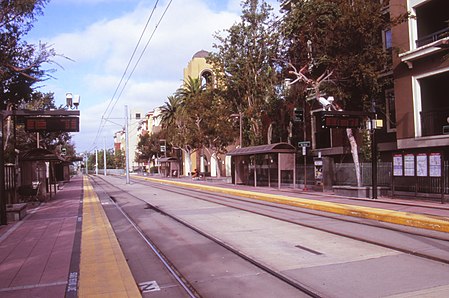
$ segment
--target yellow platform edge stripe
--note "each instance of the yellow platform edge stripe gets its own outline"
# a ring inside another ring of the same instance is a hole
[[[78,297],[141,297],[141,294],[135,281],[119,243],[99,199],[86,175],[83,180],[84,195],[83,196],[83,215],[81,241],[80,271],[79,282]]]
[[[207,185],[146,177],[134,176],[137,178],[163,184],[168,184],[214,192],[238,196],[270,202],[283,204],[298,207],[327,212],[343,215],[374,220],[396,224],[425,229],[443,232],[449,232],[449,218],[441,217],[434,217],[406,212],[388,210],[377,208],[327,202],[287,196],[261,193],[257,192],[233,189]]]

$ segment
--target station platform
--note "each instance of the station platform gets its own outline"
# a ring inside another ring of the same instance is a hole
[[[24,219],[10,222],[5,226],[0,226],[0,297],[141,297],[140,292],[131,272],[112,228],[100,202],[87,177],[76,176],[49,201],[29,210]],[[319,210],[316,206],[325,206],[329,211],[344,210],[340,214],[348,213],[373,214],[380,220],[388,217],[401,224],[402,220],[414,220],[435,226],[435,230],[440,231],[449,227],[449,204],[442,204],[435,202],[386,198],[376,200],[347,198],[319,192],[305,192],[298,189],[282,189],[236,185],[217,181],[194,181],[190,179],[166,179],[135,176],[137,178],[159,183],[174,184],[180,186],[280,202],[295,206]]]
[[[140,292],[133,278],[117,239],[107,218],[99,200],[86,177],[79,176],[74,178],[51,200],[29,210],[29,214],[22,220],[12,222],[5,226],[0,226],[0,297],[7,297],[141,297]]]

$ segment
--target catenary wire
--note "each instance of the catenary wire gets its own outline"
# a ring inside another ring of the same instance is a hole
[[[101,134],[102,130],[105,126],[106,122],[105,116],[109,109],[127,73],[133,59],[141,42],[150,22],[153,16],[159,2],[159,0],[156,0],[156,1],[153,7],[149,16],[136,45],[126,67],[116,88],[101,118],[101,121],[95,138],[93,144],[94,147],[96,143],[100,134]],[[108,115],[108,119],[112,112],[113,108],[112,108]]]

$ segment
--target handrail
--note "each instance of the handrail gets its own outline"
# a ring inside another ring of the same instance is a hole
[[[448,27],[441,30],[435,32],[431,34],[425,36],[416,40],[416,45],[418,48],[435,41],[442,39],[446,37],[449,37],[449,27]]]

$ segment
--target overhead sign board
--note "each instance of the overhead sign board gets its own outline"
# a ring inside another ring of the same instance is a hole
[[[25,117],[25,130],[28,132],[79,132],[79,117],[61,116],[51,116],[49,117]]]
[[[323,124],[325,128],[359,128],[362,126],[363,120],[361,117],[357,116],[345,116],[335,115],[327,116],[325,115],[323,119]]]

